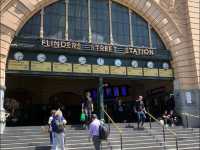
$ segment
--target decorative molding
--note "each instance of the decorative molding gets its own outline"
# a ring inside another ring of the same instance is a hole
[[[175,7],[175,1],[177,0],[160,0],[160,2],[161,6],[169,11],[172,11]]]

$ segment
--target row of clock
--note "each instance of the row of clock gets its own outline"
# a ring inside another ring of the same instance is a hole
[[[14,55],[14,59],[18,61],[20,61],[24,59],[24,54],[21,52],[16,52]],[[45,62],[47,58],[47,56],[45,54],[41,53],[37,55],[37,60],[40,62]],[[66,56],[65,55],[62,55],[58,56],[58,61],[61,63],[66,63],[68,60]],[[78,58],[78,62],[81,64],[86,64],[87,62],[87,61],[86,57],[82,56],[81,56]],[[98,59],[97,57],[97,64],[100,65],[104,65],[104,58],[99,57]],[[122,61],[119,59],[115,59],[114,63],[116,67],[117,66],[121,66],[122,65]],[[131,64],[133,68],[134,67],[137,68],[138,66],[138,61],[136,60],[132,60]],[[154,63],[152,61],[148,61],[147,63],[147,67],[150,68],[154,68]],[[167,69],[169,68],[169,64],[166,62],[165,61],[162,65],[163,69]]]

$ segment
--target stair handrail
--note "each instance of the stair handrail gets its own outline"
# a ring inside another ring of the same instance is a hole
[[[185,112],[180,114],[184,115],[186,117],[186,121],[187,125],[186,125],[188,129],[189,125],[188,117],[191,117],[200,119],[200,116],[192,114]]]
[[[154,120],[162,127],[163,131],[163,138],[165,144],[165,128],[164,124],[163,124],[151,114],[150,113],[146,111],[146,112],[150,117],[151,118]],[[166,128],[169,132],[171,134],[175,137],[176,141],[176,150],[178,150],[178,138],[176,133],[170,129],[168,128]]]
[[[181,114],[185,116],[186,116],[187,126],[188,129],[188,123],[189,125],[188,121],[189,123],[188,118],[189,117],[198,118],[200,122],[200,116],[198,115],[191,114],[186,112],[182,113]],[[200,127],[199,129],[199,138],[200,136]],[[199,143],[199,148],[200,146],[200,141]],[[192,131],[193,131],[193,130],[192,129]]]
[[[117,129],[119,134],[120,134],[120,138],[121,150],[122,150],[122,146],[123,148],[122,143],[122,136],[123,132],[120,127],[116,124],[108,113],[103,109],[104,114],[105,113],[108,118],[112,123],[116,129]]]
[[[200,119],[200,116],[198,115],[196,115],[192,114],[185,112],[181,114],[183,115],[196,118]]]

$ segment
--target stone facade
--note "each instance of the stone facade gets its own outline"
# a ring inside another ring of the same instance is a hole
[[[172,54],[173,60],[172,62],[175,73],[175,89],[176,97],[176,101],[184,101],[185,98],[183,93],[186,91],[190,91],[193,97],[197,103],[194,103],[195,110],[199,110],[199,103],[200,99],[199,95],[200,91],[200,0],[113,0],[128,7],[136,12],[147,20],[159,34],[168,49],[170,49]],[[16,32],[18,32],[30,17],[41,8],[46,6],[56,1],[57,0],[3,0],[0,4],[1,19],[0,20],[0,88],[3,89],[5,88],[5,71],[7,58],[9,51],[10,45]],[[188,107],[181,104],[177,107],[183,108]],[[190,105],[189,108],[183,110],[190,110]]]

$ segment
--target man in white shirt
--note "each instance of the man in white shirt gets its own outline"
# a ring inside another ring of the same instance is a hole
[[[92,114],[92,121],[89,126],[89,131],[91,139],[92,137],[94,148],[95,146],[95,150],[100,150],[100,147],[101,141],[99,137],[99,132],[100,120],[97,119],[97,115],[96,114]]]

